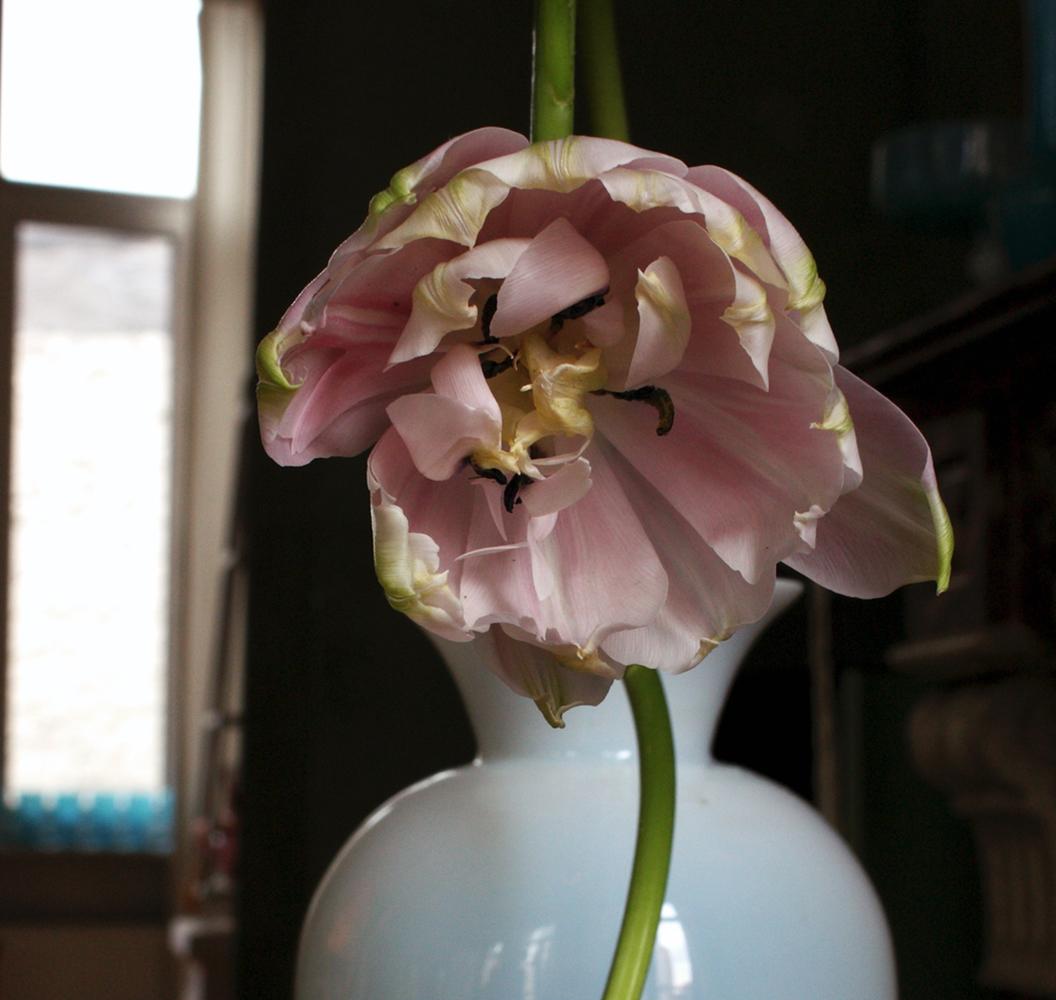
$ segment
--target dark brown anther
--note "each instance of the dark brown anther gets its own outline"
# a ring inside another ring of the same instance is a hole
[[[551,333],[560,330],[566,320],[574,320],[583,316],[604,304],[605,296],[609,291],[608,287],[598,292],[585,298],[554,314],[551,319]]]
[[[501,470],[494,468],[484,468],[471,461],[470,464],[476,474],[482,478],[489,479],[505,487],[507,486],[507,478]]]
[[[630,390],[619,392],[604,390],[595,390],[594,395],[610,395],[615,398],[627,401],[640,401],[645,402],[654,407],[660,415],[656,430],[657,436],[663,436],[670,432],[673,426],[675,413],[673,402],[668,392],[661,388],[649,385]]]
[[[481,311],[481,328],[483,336],[483,343],[498,343],[498,338],[491,336],[491,324],[497,309],[497,294],[492,294],[485,302]]]
[[[488,360],[482,357],[480,361],[483,374],[486,379],[492,378],[500,374],[510,368],[513,364],[514,360],[512,356],[507,356],[498,361],[494,361]]]
[[[503,503],[505,508],[508,513],[513,513],[514,506],[521,503],[522,499],[518,496],[518,492],[532,481],[531,477],[518,473],[513,476],[505,487],[503,495]]]

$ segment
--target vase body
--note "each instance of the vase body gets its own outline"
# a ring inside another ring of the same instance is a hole
[[[627,699],[617,683],[601,706],[569,711],[564,731],[551,732],[531,702],[512,693],[475,658],[475,644],[443,643],[442,649],[468,705],[481,753],[468,767],[438,774],[396,796],[374,813],[341,851],[316,893],[301,936],[296,1000],[590,1000],[601,996],[622,916],[635,841],[638,797],[635,735]],[[689,674],[664,678],[678,753],[676,828],[670,880],[644,997],[657,1000],[894,1000],[896,989],[889,933],[873,890],[843,843],[808,806],[782,789],[740,768],[716,764],[708,748],[733,673],[758,631],[794,598],[798,585],[781,582],[769,618],[736,634]]]

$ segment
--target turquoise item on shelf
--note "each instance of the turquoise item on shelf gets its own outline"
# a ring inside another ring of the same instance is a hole
[[[373,814],[339,854],[314,897],[301,937],[296,1000],[590,1000],[602,993],[622,914],[635,840],[638,782],[633,724],[624,693],[615,687],[601,707],[570,710],[565,731],[550,731],[531,702],[512,693],[478,661],[474,645],[437,642],[466,700],[481,752],[474,764],[433,776],[398,795]],[[889,932],[874,892],[847,848],[811,808],[786,791],[738,767],[720,765],[709,754],[713,732],[733,675],[754,638],[800,592],[797,584],[779,580],[774,606],[762,623],[741,630],[689,674],[664,678],[679,756],[674,860],[644,1000],[895,1000],[896,984]]]
[[[167,853],[172,851],[173,797],[171,790],[158,793],[123,794],[110,792],[85,793],[64,792],[53,795],[24,792],[3,805],[0,814],[0,846],[42,851]]]

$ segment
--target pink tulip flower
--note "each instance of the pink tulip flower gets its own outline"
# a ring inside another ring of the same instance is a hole
[[[824,286],[803,240],[770,202],[746,182],[717,166],[687,167],[677,159],[612,140],[577,137],[531,145],[517,133],[489,127],[455,138],[402,172],[371,203],[369,217],[300,295],[258,351],[260,421],[265,448],[283,466],[373,448],[368,465],[378,577],[392,605],[435,634],[459,641],[485,635],[491,664],[512,687],[534,698],[553,725],[570,705],[598,702],[630,662],[676,673],[692,667],[740,626],[758,619],[769,605],[779,561],[838,593],[873,598],[911,581],[948,582],[952,535],[925,440],[900,409],[841,367],[823,306]]]

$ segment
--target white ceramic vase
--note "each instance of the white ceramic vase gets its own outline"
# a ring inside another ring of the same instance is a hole
[[[467,705],[481,752],[474,764],[429,778],[396,796],[373,814],[342,850],[316,893],[303,930],[297,972],[296,1000],[596,1000],[602,993],[622,914],[634,846],[638,796],[635,739],[629,706],[617,683],[601,707],[571,710],[564,731],[551,731],[530,701],[513,694],[475,659],[474,644],[441,644]],[[799,585],[780,581],[773,607],[762,623],[740,631],[688,674],[665,678],[678,756],[676,829],[670,881],[644,998],[656,1000],[895,1000],[896,986],[889,934],[874,892],[850,852],[812,809],[786,791],[740,768],[717,764],[709,754],[714,727],[736,668],[759,631],[795,598]]]

